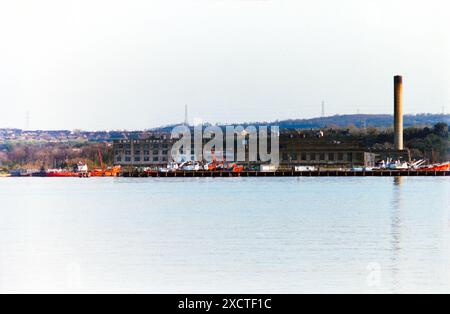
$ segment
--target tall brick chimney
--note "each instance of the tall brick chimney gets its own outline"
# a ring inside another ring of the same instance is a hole
[[[394,145],[395,149],[399,151],[404,149],[403,138],[403,81],[402,76],[395,76],[394,79]]]

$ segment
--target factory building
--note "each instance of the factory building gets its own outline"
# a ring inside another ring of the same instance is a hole
[[[404,148],[403,137],[403,78],[399,76],[394,76],[394,149],[386,150],[371,151],[362,143],[349,140],[335,140],[322,131],[284,131],[280,134],[279,145],[280,154],[279,158],[281,168],[289,168],[297,166],[312,166],[324,168],[374,167],[376,160],[391,158],[410,161],[410,151]],[[143,139],[123,139],[114,141],[114,161],[116,165],[142,167],[156,167],[165,166],[170,160],[170,151],[177,139],[170,139],[170,133],[154,133]],[[260,162],[248,162],[248,143],[247,145],[246,162],[240,163],[250,165],[259,165]],[[216,152],[216,156],[220,156],[223,152]],[[194,151],[193,140],[191,150]],[[224,150],[227,145],[224,141]]]
[[[375,161],[375,154],[368,151],[359,143],[351,142],[343,143],[325,138],[305,138],[305,132],[300,133],[287,131],[280,134],[280,166],[283,168],[288,168],[300,165],[310,165],[325,168],[349,168],[357,166],[364,166],[369,167],[374,165]],[[166,166],[170,159],[170,151],[176,140],[170,139],[170,134],[154,136],[145,139],[129,139],[115,140],[113,147],[115,164],[123,166],[148,167],[159,167]],[[262,164],[259,162],[248,162],[248,145],[246,145],[246,161],[241,163],[251,166]],[[223,152],[216,151],[215,154],[220,161],[222,158]]]
[[[162,166],[167,165],[169,158],[169,153],[174,141],[170,139],[170,134],[164,135],[159,134],[157,135],[152,135],[145,139],[122,139],[113,141],[114,158],[114,162],[116,165],[127,166],[134,166],[138,167],[145,166]]]
[[[353,141],[349,141],[343,142],[329,139],[328,137],[317,138],[313,139],[309,138],[305,138],[303,133],[290,133],[280,135],[280,162],[282,167],[287,168],[298,166],[314,166],[318,168],[330,168],[334,169],[339,168],[366,167],[374,167],[377,156],[373,153],[366,149],[362,143]]]

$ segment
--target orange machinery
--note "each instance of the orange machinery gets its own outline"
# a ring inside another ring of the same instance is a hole
[[[222,170],[227,168],[228,169],[232,171],[230,172],[238,173],[243,171],[244,170],[244,166],[239,166],[235,163],[229,164],[226,168],[225,163],[225,156],[223,152],[222,155],[222,162],[218,164],[217,159],[215,154],[215,150],[214,147],[211,151],[211,154],[213,158],[213,160],[208,166],[208,170],[211,171]]]
[[[244,166],[240,165],[242,166],[240,166],[236,164],[231,164],[230,167],[231,171],[235,173],[239,173],[243,171],[244,170]]]
[[[217,159],[215,153],[215,149],[214,146],[211,150],[211,155],[213,160],[212,161],[209,165],[208,163],[208,171],[215,171],[219,169],[219,162],[218,164]],[[222,163],[223,165],[223,162]]]
[[[119,175],[121,171],[121,167],[120,166],[106,167],[103,162],[103,158],[99,147],[98,151],[99,159],[101,167],[102,168],[96,168],[90,171],[90,176],[93,177],[115,177]]]

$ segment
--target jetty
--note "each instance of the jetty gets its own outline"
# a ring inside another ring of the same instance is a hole
[[[401,177],[406,176],[417,177],[432,176],[430,177],[443,176],[450,176],[450,171],[428,171],[406,170],[388,170],[366,171],[342,170],[305,171],[285,171],[281,170],[272,172],[250,171],[233,172],[229,171],[183,171],[163,172],[151,171],[147,172],[127,171],[122,172],[121,176],[130,178],[149,177],[175,178],[192,177],[222,177],[226,178],[235,177]]]

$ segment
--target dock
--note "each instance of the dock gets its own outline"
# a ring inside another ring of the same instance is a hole
[[[334,170],[312,171],[291,171],[287,170],[285,171],[266,172],[254,171],[244,171],[240,172],[222,171],[185,171],[163,172],[123,172],[121,176],[130,178],[149,177],[180,178],[189,177],[222,177],[226,178],[233,177],[402,177],[406,176],[417,177],[432,176],[430,177],[443,176],[450,176],[450,171],[430,171],[402,170],[390,170],[368,171],[352,171]]]

